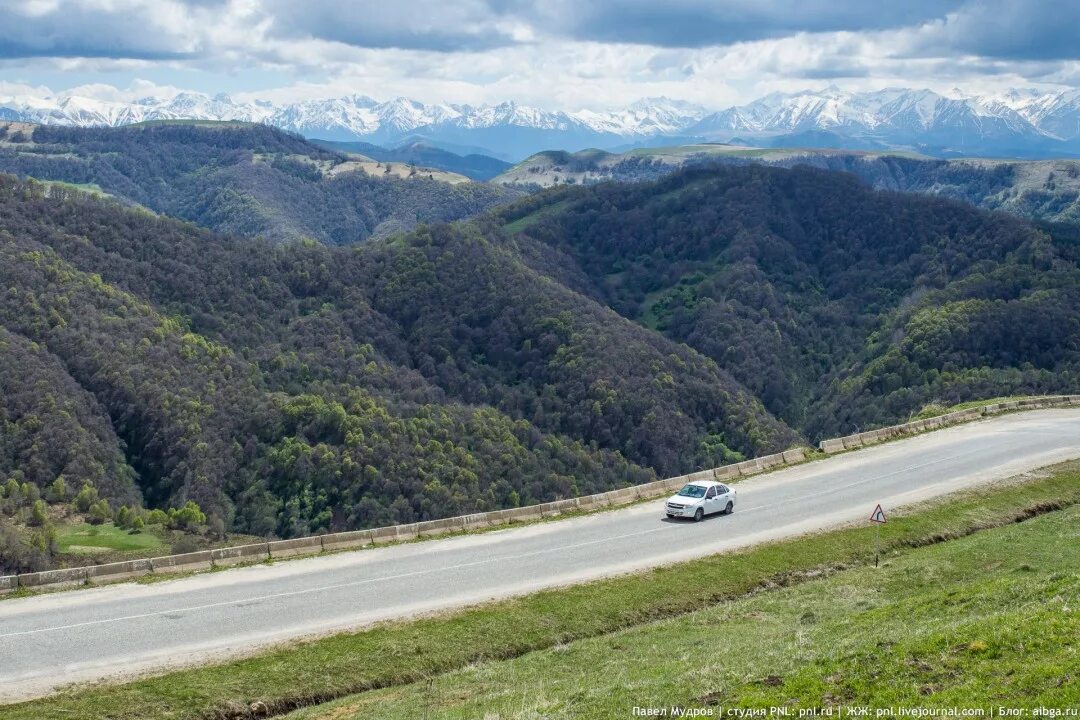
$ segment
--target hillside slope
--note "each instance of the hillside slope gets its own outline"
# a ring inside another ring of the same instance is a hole
[[[43,180],[95,186],[104,192],[163,214],[187,220],[211,229],[279,240],[309,237],[330,244],[346,244],[407,229],[419,223],[453,220],[476,214],[510,198],[514,193],[480,183],[447,184],[420,174],[402,178],[381,168],[373,175],[349,163],[347,157],[312,144],[300,138],[266,126],[241,123],[186,123],[172,122],[112,128],[65,128],[14,124],[0,125],[0,171]]]
[[[501,210],[499,218],[521,243],[536,242],[546,246],[532,261],[628,317],[702,351],[754,392],[771,411],[813,437],[897,421],[931,400],[953,401],[1018,392],[1076,391],[1080,384],[1080,278],[1075,238],[1043,233],[1016,219],[975,210],[964,204],[917,195],[871,191],[850,175],[799,168],[792,170],[749,166],[689,169],[651,183],[556,189]]]
[[[314,139],[311,143],[338,153],[346,154],[355,153],[380,161],[434,168],[463,175],[477,181],[488,181],[511,167],[511,163],[481,154],[469,153],[462,155],[454,153],[418,139],[409,141],[399,146],[390,148],[363,142],[342,142]]]
[[[118,480],[134,476],[146,504],[167,507],[192,499],[231,528],[255,534],[294,535],[439,517],[583,494],[788,447],[800,439],[794,431],[770,416],[748,392],[705,357],[647,330],[528,268],[512,246],[491,241],[474,226],[437,226],[402,237],[346,248],[222,236],[74,193],[45,194],[44,189],[5,178],[0,189],[0,325],[21,353],[41,348],[42,376],[63,377],[86,410],[58,420],[42,414],[42,438],[60,437],[75,422],[96,438],[90,449],[119,468],[108,486],[93,469],[65,468],[74,487],[88,481],[115,500],[131,489]],[[18,463],[21,442],[3,446],[10,455],[0,467]],[[15,398],[4,402],[17,424],[25,403]],[[34,482],[52,482],[48,471]]]
[[[532,190],[564,184],[586,185],[609,181],[632,182],[656,180],[685,167],[725,164],[734,165],[760,164],[789,168],[801,165],[852,173],[872,188],[929,194],[963,200],[984,209],[1003,210],[1024,218],[1055,223],[1080,223],[1080,159],[1034,160],[961,159],[946,160],[892,153],[855,152],[850,150],[819,148],[760,148],[721,144],[699,144],[665,147],[641,148],[617,154],[595,151],[538,153],[495,177],[493,183]]]

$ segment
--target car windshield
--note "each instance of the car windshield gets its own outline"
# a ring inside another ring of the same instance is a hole
[[[704,496],[706,491],[704,487],[693,485],[687,485],[677,494],[680,496],[696,498],[700,498]]]

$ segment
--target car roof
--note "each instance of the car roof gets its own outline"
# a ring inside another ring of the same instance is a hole
[[[703,487],[707,487],[722,484],[717,481],[711,480],[695,480],[686,484],[691,485],[695,485]]]

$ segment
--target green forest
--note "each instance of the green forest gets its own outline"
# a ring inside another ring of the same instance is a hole
[[[499,211],[498,217],[518,243],[542,243],[549,251],[531,253],[535,267],[553,268],[580,290],[639,323],[702,352],[735,377],[773,413],[811,439],[887,424],[906,418],[925,404],[1017,393],[1074,392],[1080,385],[1080,250],[1075,229],[1065,226],[1040,229],[1014,217],[975,210],[965,203],[920,195],[870,190],[851,175],[799,167],[790,170],[749,165],[692,168],[651,183],[551,189]]]
[[[419,176],[412,178],[374,177],[361,172],[331,172],[347,161],[345,156],[269,126],[237,123],[151,123],[115,128],[76,128],[38,125],[30,136],[0,127],[0,171],[23,177],[94,187],[127,202],[220,231],[279,240],[310,238],[332,245],[359,242],[374,234],[385,235],[412,228],[419,222],[447,221],[470,216],[512,198],[514,192],[480,182],[453,185]]]
[[[340,157],[276,130],[249,126],[152,125],[114,130],[39,129],[0,148],[0,190],[0,488],[0,526],[45,527],[50,502],[79,502],[121,525],[154,519],[172,525],[282,538],[442,517],[593,493],[765,454],[829,436],[905,420],[926,405],[1021,393],[1080,392],[1080,231],[1069,225],[1040,227],[955,200],[872,190],[852,175],[802,167],[694,166],[651,182],[555,188],[517,199],[494,187],[324,174]],[[48,565],[47,537],[33,554],[0,556],[6,569]],[[100,188],[103,196],[25,176]]]

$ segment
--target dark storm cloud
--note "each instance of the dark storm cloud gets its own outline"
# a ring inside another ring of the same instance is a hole
[[[276,57],[279,46],[315,39],[358,48],[399,48],[450,53],[563,40],[637,44],[674,50],[728,45],[732,43],[840,31],[861,35],[881,31],[891,39],[887,52],[896,57],[977,57],[1024,61],[1075,58],[1079,55],[1080,2],[1074,0],[554,0],[260,0],[251,6],[219,0],[116,0],[107,4],[90,0],[0,0],[0,59],[43,57],[97,57],[146,59],[203,58],[213,60],[228,53],[232,59]],[[228,48],[214,30],[228,25]]]
[[[508,32],[508,26],[515,21],[515,16],[484,0],[460,0],[449,2],[438,0],[408,0],[385,2],[318,2],[298,3],[293,0],[264,0],[263,7],[274,20],[271,31],[275,36],[293,38],[308,37],[367,48],[404,48],[444,52],[482,50],[514,44],[518,41]]]
[[[801,32],[858,31],[893,28],[930,21],[961,5],[961,0],[906,0],[902,2],[879,2],[872,0],[804,0],[797,2],[774,0],[550,0],[541,3],[530,0],[401,0],[397,2],[350,2],[298,3],[288,0],[266,0],[264,7],[276,18],[275,31],[286,35],[304,35],[364,47],[392,47],[444,51],[484,49],[520,43],[521,37],[510,32],[511,27],[527,28],[535,38],[549,37],[602,42],[632,43],[675,48],[699,47],[787,36]]]
[[[0,0],[0,58],[67,57],[118,58],[157,60],[190,58],[196,53],[187,40],[159,25],[160,14],[152,6],[120,5],[110,12],[81,2],[60,2],[39,8],[30,3],[13,0]],[[192,5],[210,6],[217,3],[197,2]]]
[[[940,56],[962,54],[993,58],[1019,60],[1060,60],[1080,58],[1080,3],[1075,0],[1045,0],[1041,2],[1026,0],[983,0],[967,4],[941,21],[932,23],[921,29],[910,51],[912,55]]]
[[[789,36],[800,32],[859,31],[888,29],[919,24],[939,18],[961,5],[961,0],[905,0],[898,2],[867,0],[805,0],[798,2],[771,0],[612,0],[605,2],[582,0],[556,0],[535,6],[541,9],[529,13],[551,30],[577,39],[607,42],[626,42],[668,47],[698,47]]]

